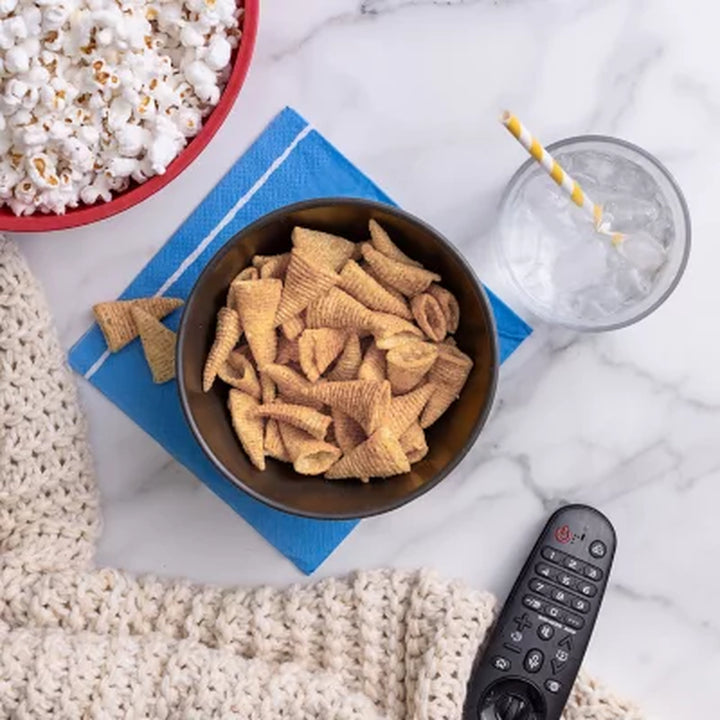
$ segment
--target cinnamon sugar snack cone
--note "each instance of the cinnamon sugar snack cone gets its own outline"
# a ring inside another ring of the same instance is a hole
[[[301,367],[308,379],[313,382],[317,381],[324,372],[337,357],[345,346],[346,332],[342,330],[330,328],[321,328],[317,329],[306,329],[298,339],[299,359]]]
[[[308,307],[306,314],[306,323],[309,328],[317,328],[328,327],[347,330],[354,330],[359,332],[372,330],[377,324],[374,312],[337,287],[333,287],[330,291],[314,300]]]
[[[303,314],[299,314],[283,323],[281,330],[283,336],[289,340],[296,340],[306,327],[306,323]]]
[[[323,414],[309,407],[282,402],[275,402],[259,406],[255,411],[255,415],[259,417],[270,418],[296,427],[306,432],[317,439],[322,440],[326,437],[328,429],[332,421],[331,417]]]
[[[277,347],[277,337],[274,327],[274,320],[280,301],[283,285],[279,279],[261,279],[252,281],[246,281],[238,283],[235,291],[236,307],[240,321],[258,369],[262,370],[264,365],[275,361]]]
[[[258,400],[261,398],[261,387],[254,366],[248,357],[237,350],[233,350],[218,371],[218,377],[225,383],[250,395]]]
[[[264,439],[264,452],[265,456],[274,458],[284,462],[291,462],[281,436],[278,423],[275,419],[269,419],[266,424]]]
[[[414,266],[389,258],[378,251],[368,243],[364,243],[361,247],[364,258],[383,282],[395,288],[409,298],[425,291],[432,282],[439,282],[442,277],[423,268]]]
[[[422,330],[428,337],[436,342],[441,342],[445,337],[447,333],[447,319],[439,303],[433,296],[428,293],[423,293],[412,298],[411,303],[411,308],[415,319]]]
[[[275,326],[281,325],[303,311],[317,297],[323,295],[339,282],[339,276],[309,249],[293,248],[285,277],[282,298],[275,319]]]
[[[376,337],[375,342],[378,348],[382,350],[388,351],[400,346],[413,342],[423,342],[423,339],[421,335],[414,333],[402,332],[397,334],[386,337]]]
[[[167,297],[155,297],[130,300],[104,302],[93,305],[93,312],[97,322],[105,338],[108,348],[112,352],[117,352],[138,336],[138,330],[131,314],[132,308],[138,308],[148,313],[157,319],[161,319],[183,304],[182,299]]]
[[[373,341],[366,351],[358,370],[357,376],[359,380],[374,381],[382,381],[387,379],[386,358],[385,352],[383,351]]]
[[[138,307],[133,307],[131,310],[133,319],[138,329],[145,357],[151,371],[154,382],[160,384],[167,382],[175,377],[175,358],[176,334],[162,324],[160,320]]]
[[[289,367],[284,366],[277,364],[271,364],[265,367],[264,372],[276,385],[285,400],[292,403],[306,405],[315,409],[319,409],[324,405],[323,401],[313,397],[312,392],[313,385],[301,375]]]
[[[236,283],[239,282],[251,280],[256,280],[260,277],[257,268],[251,266],[244,269],[234,278],[229,287],[226,299],[226,306],[235,310],[235,291]]]
[[[448,408],[458,397],[464,386],[473,364],[472,359],[452,345],[438,344],[439,355],[429,375],[429,379],[436,387],[435,391],[423,411],[420,421],[421,427],[426,428],[433,424]]]
[[[295,226],[292,232],[292,241],[294,249],[304,250],[309,252],[315,259],[336,272],[342,268],[346,261],[352,257],[356,250],[355,244],[341,237],[318,231]]]
[[[342,456],[339,448],[322,440],[318,440],[302,430],[293,426],[280,422],[279,426],[282,439],[294,469],[297,473],[305,475],[319,475],[328,470]]]
[[[266,466],[264,454],[264,421],[260,418],[255,416],[254,412],[259,405],[256,399],[240,390],[233,388],[229,392],[228,405],[231,415],[233,428],[243,448],[254,466],[260,470],[265,470]]]
[[[366,436],[362,428],[353,418],[339,410],[332,410],[333,428],[336,441],[342,452],[346,454],[366,440]]]
[[[238,314],[233,308],[223,307],[217,313],[215,337],[204,366],[202,383],[204,392],[209,392],[219,371],[240,339],[241,331],[240,319]]]
[[[452,333],[456,332],[459,326],[460,312],[458,301],[452,293],[443,287],[433,283],[427,291],[439,304],[446,318],[447,332]]]
[[[269,375],[262,370],[259,375],[261,391],[261,398],[263,403],[270,403],[274,401],[277,395],[277,388],[275,383]]]
[[[417,267],[422,267],[421,263],[414,260],[409,257],[399,249],[391,239],[386,231],[373,218],[369,222],[369,229],[371,237],[371,243],[374,248],[384,255],[396,261]]]
[[[358,370],[362,361],[362,353],[358,334],[354,332],[346,333],[346,340],[342,351],[335,365],[327,375],[328,379],[334,381],[344,381],[357,379],[358,375]]]
[[[290,259],[290,252],[278,255],[268,256],[255,256],[252,261],[254,266],[258,268],[260,278],[276,278],[283,279],[287,270]]]
[[[436,386],[432,383],[427,383],[406,394],[398,396],[392,398],[386,422],[387,426],[396,437],[401,437],[413,423],[417,421],[426,406],[436,391]]]
[[[401,302],[406,303],[406,298],[401,292],[383,281],[368,263],[363,260],[359,265],[362,270],[376,281],[387,292]],[[362,258],[362,248],[360,248],[360,254]]]
[[[342,458],[325,473],[325,477],[329,479],[387,477],[408,472],[410,468],[410,464],[397,439],[386,427],[381,427],[367,439],[367,440]]]
[[[430,343],[422,342],[411,342],[399,346],[389,351],[386,356],[387,370],[387,376],[391,384],[393,394],[397,395],[407,393],[419,384],[429,371],[438,357],[438,350],[436,346]]]
[[[410,463],[413,464],[417,462],[427,455],[429,448],[427,444],[424,431],[418,423],[414,421],[399,439],[400,444],[403,450],[406,454]]]
[[[390,407],[391,391],[389,382],[385,381],[379,382],[357,380],[342,382],[323,382],[311,385],[309,391],[311,398],[327,404],[332,409],[337,409],[349,415],[358,422],[368,435],[375,431],[383,422]]]
[[[424,337],[421,329],[412,323],[395,315],[379,312],[375,312],[373,318],[372,332],[377,339],[381,339],[400,334],[406,334],[415,335],[420,338]]]
[[[346,263],[340,274],[339,287],[370,309],[396,315],[407,320],[412,320],[412,314],[404,299],[399,299],[390,293],[379,283],[355,262],[351,260]]]

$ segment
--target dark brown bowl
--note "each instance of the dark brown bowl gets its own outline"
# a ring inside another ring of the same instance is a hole
[[[489,414],[496,388],[499,364],[496,331],[489,301],[471,268],[453,246],[435,230],[412,215],[393,207],[360,199],[333,198],[308,201],[284,207],[261,218],[234,236],[210,261],[198,279],[183,309],[177,348],[177,370],[181,403],[192,430],[207,456],[228,479],[255,498],[282,511],[313,518],[338,520],[364,517],[386,512],[415,499],[441,481],[463,458],[477,438]],[[233,277],[251,262],[253,255],[283,253],[291,248],[291,229],[297,225],[334,233],[358,242],[368,239],[368,219],[375,218],[403,251],[443,277],[442,284],[457,296],[461,313],[460,325],[455,337],[459,347],[475,361],[462,395],[427,432],[429,454],[406,474],[365,484],[355,480],[330,480],[296,474],[291,465],[268,459],[266,471],[259,471],[252,466],[233,432],[227,407],[227,389],[218,381],[208,394],[201,391],[202,368],[213,339],[216,314],[225,302],[227,290]]]

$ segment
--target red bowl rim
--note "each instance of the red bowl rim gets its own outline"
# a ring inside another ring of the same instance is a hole
[[[38,213],[25,216],[16,216],[8,207],[0,208],[0,231],[23,233],[55,231],[82,226],[113,216],[141,202],[167,185],[190,165],[208,144],[225,120],[231,109],[245,80],[253,52],[257,33],[259,17],[259,0],[244,0],[243,29],[242,38],[230,76],[218,103],[206,120],[201,130],[188,144],[168,167],[164,175],[157,175],[106,202],[71,209],[64,215]]]

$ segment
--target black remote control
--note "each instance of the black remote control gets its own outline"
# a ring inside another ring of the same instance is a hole
[[[556,720],[560,718],[587,647],[604,593],[616,546],[615,532],[609,520],[599,511],[585,505],[567,505],[553,514],[536,543],[510,593],[481,657],[477,659],[469,682],[463,720]]]

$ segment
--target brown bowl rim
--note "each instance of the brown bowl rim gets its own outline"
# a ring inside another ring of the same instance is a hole
[[[184,303],[179,324],[176,352],[176,382],[185,419],[204,453],[218,471],[239,489],[267,506],[292,515],[318,520],[339,521],[358,520],[383,514],[397,509],[420,497],[443,481],[462,461],[475,443],[489,418],[497,392],[500,364],[498,334],[490,300],[475,272],[463,255],[435,228],[411,213],[389,204],[366,199],[347,197],[328,197],[302,201],[283,206],[262,216],[235,233],[210,259],[196,280]],[[357,206],[371,211],[375,209],[394,214],[418,226],[435,237],[446,250],[454,255],[469,277],[477,290],[488,327],[488,335],[492,360],[492,375],[484,405],[465,443],[452,460],[430,480],[403,497],[373,509],[355,513],[343,512],[332,514],[300,510],[264,496],[227,469],[207,444],[192,415],[189,399],[183,381],[183,349],[188,333],[187,329],[189,310],[196,292],[213,266],[223,258],[235,244],[242,241],[242,237],[291,213],[304,210],[345,204]]]

